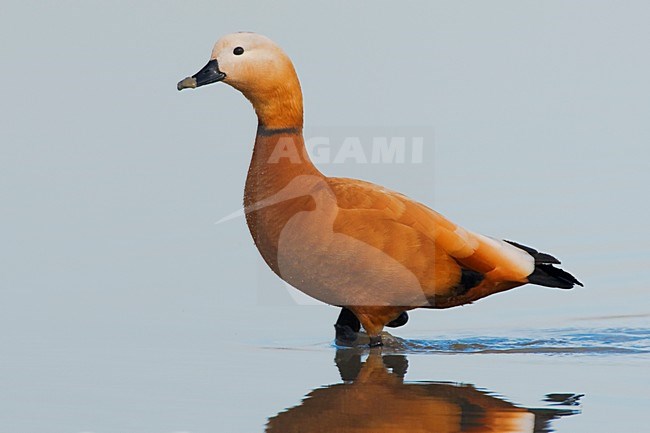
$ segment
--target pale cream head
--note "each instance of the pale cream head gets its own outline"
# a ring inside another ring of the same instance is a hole
[[[254,107],[261,125],[267,129],[290,128],[302,128],[302,96],[299,82],[292,62],[281,48],[265,36],[253,33],[242,32],[226,35],[217,41],[212,51],[211,60],[199,73],[185,79],[178,84],[178,89],[192,88],[218,81],[223,81],[240,91],[250,100]]]

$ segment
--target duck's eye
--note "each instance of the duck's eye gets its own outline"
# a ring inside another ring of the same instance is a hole
[[[241,47],[236,47],[235,49],[234,47],[233,54],[236,55],[240,55],[244,53],[244,49]]]

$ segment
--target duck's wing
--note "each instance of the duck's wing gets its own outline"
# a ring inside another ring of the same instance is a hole
[[[404,262],[420,263],[424,266],[433,266],[440,281],[447,274],[457,285],[463,277],[524,284],[528,282],[528,278],[535,270],[535,260],[531,254],[514,245],[465,230],[431,209],[403,195],[370,183],[351,179],[329,178],[328,183],[336,197],[339,212],[335,225],[336,230],[388,251],[395,258]]]

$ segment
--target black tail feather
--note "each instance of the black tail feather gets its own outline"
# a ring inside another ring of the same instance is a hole
[[[554,287],[566,289],[570,289],[577,285],[582,286],[584,285],[571,274],[550,264],[536,264],[535,269],[528,277],[529,283],[550,287]]]
[[[515,242],[506,240],[510,244],[530,254],[535,259],[535,268],[532,274],[528,276],[529,283],[543,286],[570,289],[576,285],[583,286],[583,284],[572,275],[564,270],[554,267],[553,264],[561,264],[558,259],[548,254],[540,252],[530,247],[519,244]]]
[[[535,264],[561,264],[561,262],[556,258],[548,254],[540,252],[532,248],[509,240],[504,241],[516,247],[525,251],[535,258]]]

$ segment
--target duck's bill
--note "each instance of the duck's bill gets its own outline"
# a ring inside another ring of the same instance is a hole
[[[178,91],[188,88],[194,88],[220,81],[226,78],[226,74],[220,71],[217,60],[212,58],[199,72],[192,76],[184,79],[177,84]]]

